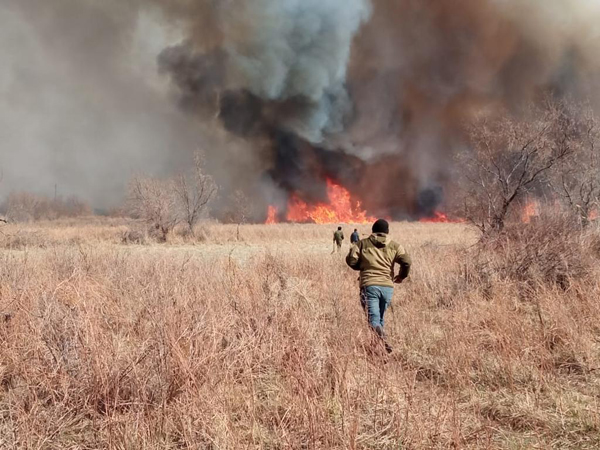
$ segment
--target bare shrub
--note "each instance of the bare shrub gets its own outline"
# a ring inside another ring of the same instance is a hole
[[[177,201],[177,206],[183,222],[188,226],[189,233],[193,236],[195,226],[204,213],[205,214],[209,204],[215,197],[217,193],[217,187],[212,177],[204,172],[204,159],[198,151],[194,156],[194,164],[191,173],[183,173],[175,177],[173,184],[174,193]]]
[[[232,196],[232,202],[235,209],[231,217],[232,221],[237,224],[236,233],[236,240],[241,241],[240,226],[247,223],[252,214],[251,207],[250,208],[251,203],[250,199],[240,190],[236,190]]]
[[[585,237],[579,225],[571,217],[564,215],[548,214],[529,224],[517,223],[506,226],[503,233],[481,241],[471,255],[471,272],[483,286],[489,285],[491,278],[517,283],[528,291],[535,291],[540,287],[555,286],[564,290],[569,288],[574,280],[581,280],[593,273],[593,266],[597,263],[591,251],[584,245]]]
[[[123,244],[138,244],[143,245],[148,243],[147,235],[144,231],[132,229],[128,229],[122,233],[121,242]]]
[[[4,208],[10,221],[17,222],[29,222],[41,220],[55,220],[61,218],[68,218],[85,216],[92,214],[92,209],[86,202],[75,196],[64,198],[60,196],[53,198],[27,192],[11,192],[6,200]]]
[[[0,234],[0,247],[9,250],[23,250],[29,248],[46,248],[51,242],[44,236],[40,233],[34,231],[24,230],[20,230],[15,232],[9,232]]]
[[[566,103],[560,113],[563,118],[561,122],[571,130],[564,134],[569,135],[573,152],[572,157],[561,159],[549,176],[549,182],[554,191],[568,208],[578,219],[583,226],[587,226],[600,205],[600,125],[597,117],[590,106],[576,103]]]
[[[211,235],[212,237],[211,231],[209,227],[202,226],[195,230],[195,237],[198,241],[203,242],[207,242],[211,240]]]
[[[60,196],[54,203],[58,211],[58,217],[78,217],[90,215],[93,213],[91,206],[88,203],[76,196],[69,196],[63,200]]]
[[[33,194],[25,192],[11,192],[6,201],[6,212],[7,216],[11,221],[18,222],[27,222],[35,220],[39,209],[39,198]]]
[[[590,232],[586,233],[583,244],[594,258],[600,259],[600,234],[597,229]]]
[[[480,229],[483,233],[502,231],[511,208],[519,198],[541,180],[541,177],[560,161],[568,157],[572,152],[570,137],[571,130],[566,116],[560,113],[560,106],[547,101],[545,108],[530,107],[523,117],[515,117],[507,113],[498,117],[479,116],[468,127],[472,148],[460,153],[459,159],[463,173],[461,179],[464,195],[462,199],[465,217]]]
[[[233,222],[239,225],[247,224],[252,214],[250,204],[251,206],[251,200],[240,190],[236,190],[232,196],[232,202],[235,208],[235,212],[233,213],[232,218]]]
[[[178,205],[177,198],[174,192],[173,184],[173,180],[163,180],[147,177],[137,176],[131,181],[129,186],[128,205],[129,210],[133,217],[137,218],[146,223],[149,228],[149,234],[161,242],[165,242],[169,234],[181,220],[181,216],[178,212]]]

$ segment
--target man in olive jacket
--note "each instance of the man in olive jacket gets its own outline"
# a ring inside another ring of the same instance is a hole
[[[346,259],[347,264],[354,270],[360,271],[361,305],[368,315],[369,324],[381,339],[384,339],[384,315],[391,302],[395,283],[400,283],[409,276],[411,261],[404,248],[389,237],[389,225],[387,221],[380,219],[373,224],[371,236],[360,241],[352,247]],[[395,276],[395,267],[397,263],[400,267],[399,273]],[[386,343],[386,350],[391,353],[391,347]]]
[[[341,225],[334,233],[333,237],[333,241],[337,247],[338,254],[341,250],[343,241],[345,237],[344,236]]]

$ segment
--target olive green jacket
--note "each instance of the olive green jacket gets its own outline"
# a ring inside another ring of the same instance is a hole
[[[360,271],[360,287],[377,286],[393,287],[395,278],[394,273],[395,264],[399,264],[400,270],[398,277],[398,281],[404,280],[409,275],[411,264],[411,259],[403,247],[394,241],[386,234],[378,233],[360,241],[351,248],[346,260],[347,264],[354,270]]]
[[[344,236],[343,231],[337,230],[334,233],[333,237],[333,241],[338,245],[341,246],[344,239]]]

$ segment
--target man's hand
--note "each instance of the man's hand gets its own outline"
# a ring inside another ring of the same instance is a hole
[[[399,284],[400,284],[406,279],[404,278],[403,278],[399,275],[394,278],[394,283]]]

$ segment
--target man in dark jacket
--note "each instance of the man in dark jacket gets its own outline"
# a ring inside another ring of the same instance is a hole
[[[370,326],[384,342],[384,315],[391,302],[394,289],[394,283],[400,283],[408,277],[411,266],[411,260],[404,248],[389,237],[389,225],[387,221],[380,219],[373,224],[371,236],[353,245],[346,259],[347,264],[354,270],[360,271],[361,305],[367,313]],[[397,263],[400,267],[399,273],[395,276],[395,267]],[[385,342],[387,352],[391,352],[391,347]]]
[[[360,241],[360,237],[358,232],[357,229],[355,229],[351,236],[351,245],[356,244]]]

